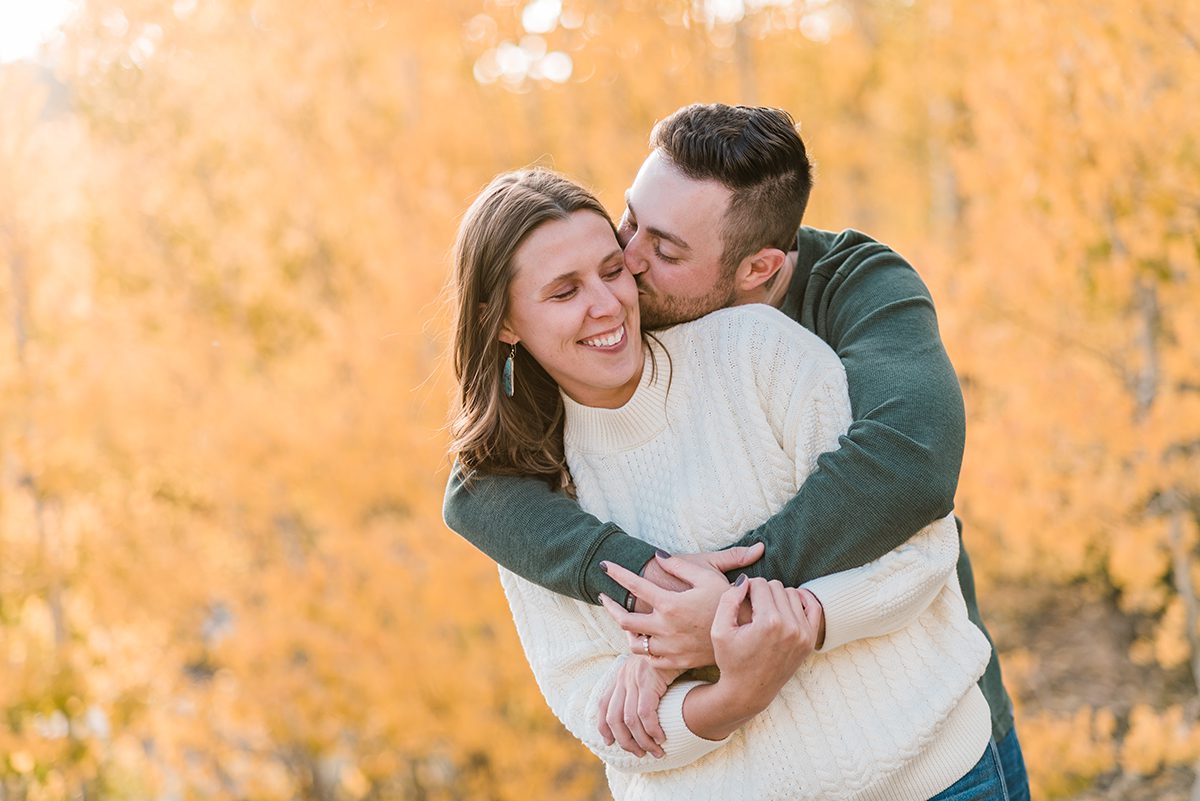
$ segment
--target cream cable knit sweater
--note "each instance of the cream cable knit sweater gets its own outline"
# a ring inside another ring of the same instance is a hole
[[[550,707],[571,732],[605,761],[611,788],[617,801],[723,799],[825,799],[841,801],[923,801],[954,783],[978,761],[991,734],[988,707],[976,684],[991,653],[985,638],[968,619],[955,572],[959,541],[951,516],[922,530],[904,545],[863,567],[818,579],[807,585],[824,605],[827,632],[824,647],[806,661],[767,709],[724,741],[710,742],[689,732],[682,717],[683,698],[698,682],[677,681],[664,696],[658,713],[667,738],[665,759],[639,758],[603,742],[597,730],[598,698],[627,656],[627,638],[602,609],[560,596],[499,569],[525,653]],[[652,345],[658,376],[653,381],[650,356],[634,398],[617,411],[582,407],[567,398],[566,452],[582,508],[672,553],[719,549],[766,519],[796,493],[821,453],[834,449],[851,421],[845,379],[838,357],[821,341],[771,307],[756,305],[723,310],[659,334],[665,349]]]

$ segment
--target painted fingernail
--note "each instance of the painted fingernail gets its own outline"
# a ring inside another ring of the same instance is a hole
[[[660,558],[664,559],[671,558],[671,554],[660,548],[656,548],[656,555]]]
[[[606,574],[608,573],[608,563],[605,561],[601,561],[599,564],[600,569]]]
[[[741,573],[735,581],[734,585],[739,587],[744,584],[747,579],[747,575],[745,573]]]

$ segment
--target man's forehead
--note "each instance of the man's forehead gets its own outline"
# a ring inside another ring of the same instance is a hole
[[[689,223],[702,223],[706,225],[723,216],[731,192],[716,180],[699,180],[687,176],[659,150],[655,150],[644,161],[632,185],[625,193],[626,202],[636,214],[653,216],[662,224],[685,225]]]

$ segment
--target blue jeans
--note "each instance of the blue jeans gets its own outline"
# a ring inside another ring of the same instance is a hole
[[[997,746],[994,740],[990,740],[982,757],[970,771],[950,787],[933,797],[930,801],[1011,801],[1006,787]]]
[[[1009,796],[1011,801],[1030,801],[1030,794],[1026,770],[1015,727],[997,744],[997,750]]]

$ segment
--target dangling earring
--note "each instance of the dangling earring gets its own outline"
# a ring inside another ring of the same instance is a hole
[[[511,347],[510,352],[504,363],[502,375],[503,387],[503,391],[506,397],[512,398],[514,394],[514,361],[516,346],[515,342]]]

